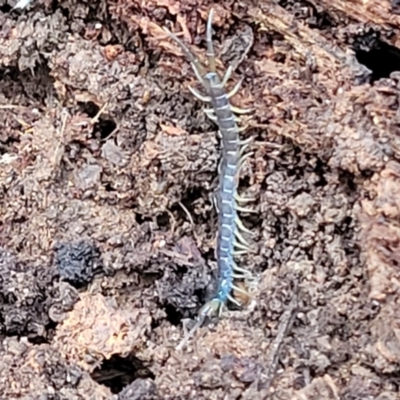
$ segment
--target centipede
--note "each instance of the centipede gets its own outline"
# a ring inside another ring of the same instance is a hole
[[[175,34],[168,29],[164,28],[169,37],[178,45],[189,62],[196,77],[203,89],[201,92],[191,86],[187,87],[195,98],[209,105],[204,111],[207,117],[217,125],[221,144],[222,153],[218,169],[219,179],[215,200],[218,217],[218,229],[215,253],[218,269],[218,278],[215,294],[200,308],[195,325],[185,336],[176,348],[181,350],[207,318],[219,318],[229,301],[241,307],[241,303],[234,297],[233,292],[250,297],[250,293],[245,285],[237,285],[235,280],[240,280],[250,285],[254,280],[252,273],[247,269],[239,267],[235,261],[236,257],[252,250],[250,244],[242,234],[253,234],[245,226],[239,217],[238,212],[253,212],[242,204],[255,199],[241,197],[238,193],[238,185],[240,172],[247,158],[251,156],[252,152],[246,152],[253,138],[240,139],[240,133],[245,130],[246,126],[238,127],[241,120],[240,116],[251,113],[252,109],[242,109],[231,104],[230,99],[236,95],[242,86],[243,78],[238,81],[230,91],[226,91],[227,84],[233,73],[233,67],[229,66],[222,78],[217,71],[217,60],[214,48],[212,33],[213,9],[210,9],[206,25],[206,52],[208,71],[185,43]]]

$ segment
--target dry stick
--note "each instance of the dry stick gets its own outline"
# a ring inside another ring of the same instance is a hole
[[[279,357],[280,352],[284,337],[288,332],[292,325],[297,307],[298,294],[297,291],[297,282],[295,285],[293,296],[288,308],[284,313],[281,318],[281,320],[276,337],[271,347],[271,351],[269,356],[269,360],[266,374],[267,378],[266,382],[261,382],[258,389],[264,389],[267,393],[274,379],[278,363]]]
[[[194,222],[192,217],[190,213],[186,207],[185,207],[181,201],[178,202],[178,203],[183,210],[187,216],[192,228],[194,227]]]
[[[0,105],[0,109],[27,109],[29,108],[25,106],[15,105],[8,104],[6,105]]]
[[[60,131],[60,139],[57,143],[56,148],[52,156],[51,157],[51,161],[53,165],[53,166],[57,167],[59,166],[64,154],[65,148],[64,138],[64,134],[68,117],[69,115],[65,113],[63,113],[62,118],[62,123]],[[69,165],[72,166],[72,163],[68,160]]]

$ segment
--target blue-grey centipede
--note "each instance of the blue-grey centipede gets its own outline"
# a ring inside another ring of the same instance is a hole
[[[238,206],[241,199],[237,193],[239,172],[244,161],[251,153],[244,154],[244,150],[248,147],[251,138],[241,141],[238,135],[242,129],[237,126],[239,119],[236,114],[244,114],[250,111],[237,108],[230,104],[229,99],[237,93],[240,88],[242,80],[238,82],[230,92],[226,92],[225,86],[233,71],[232,67],[228,68],[222,80],[216,70],[216,59],[212,39],[212,25],[213,9],[210,10],[206,28],[207,55],[209,72],[207,72],[200,62],[183,42],[174,34],[165,28],[170,37],[177,43],[191,64],[193,71],[205,90],[205,95],[189,86],[190,91],[197,99],[210,104],[212,107],[204,110],[207,116],[217,124],[222,142],[222,155],[219,167],[219,186],[216,200],[218,212],[218,230],[216,252],[216,256],[218,267],[218,287],[214,296],[199,311],[196,325],[180,344],[177,348],[182,348],[188,339],[203,322],[206,317],[220,316],[222,311],[228,300],[238,305],[241,305],[231,294],[232,290],[249,295],[246,291],[234,284],[234,279],[251,280],[252,276],[248,270],[238,267],[233,259],[235,255],[244,253],[249,250],[249,245],[240,232],[248,231],[237,216],[237,211],[249,211]]]

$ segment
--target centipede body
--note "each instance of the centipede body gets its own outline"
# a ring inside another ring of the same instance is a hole
[[[249,140],[240,141],[240,129],[237,123],[239,119],[236,114],[246,114],[249,110],[240,109],[231,105],[230,98],[236,94],[240,87],[242,80],[230,92],[226,91],[225,86],[232,72],[230,66],[221,80],[216,70],[216,61],[212,39],[212,25],[213,9],[209,14],[206,30],[207,53],[209,72],[206,71],[199,61],[188,48],[177,36],[166,29],[171,38],[179,45],[185,55],[191,63],[194,73],[202,85],[205,94],[199,92],[193,88],[189,87],[193,95],[198,99],[209,104],[211,107],[204,110],[206,114],[218,127],[222,145],[222,153],[219,168],[219,182],[217,196],[218,222],[218,229],[216,249],[216,257],[218,268],[218,286],[215,294],[200,310],[197,323],[190,333],[181,343],[179,347],[183,346],[191,335],[203,322],[206,317],[219,316],[228,300],[241,305],[231,294],[232,290],[243,292],[241,288],[235,286],[234,279],[251,280],[251,275],[249,271],[238,267],[234,260],[235,254],[247,252],[249,247],[241,232],[246,231],[238,216],[238,210],[242,209],[238,205],[238,178],[241,165],[248,154],[244,155],[244,150],[249,145]]]

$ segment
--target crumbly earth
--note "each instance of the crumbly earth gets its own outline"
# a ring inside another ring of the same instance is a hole
[[[26,10],[12,10],[16,0],[0,0],[0,201],[0,397],[6,399],[102,400],[165,399],[395,400],[400,389],[400,115],[400,10],[398,1],[333,0],[225,1],[214,4],[205,0],[64,0],[34,0]],[[200,328],[182,351],[175,348],[184,335],[183,320],[194,317],[215,284],[216,213],[211,201],[217,184],[220,149],[215,126],[202,112],[202,106],[186,88],[197,81],[178,47],[165,36],[163,25],[179,33],[203,61],[205,20],[212,5],[214,9],[215,46],[220,55],[219,72],[229,63],[237,65],[232,82],[244,77],[243,86],[233,101],[238,107],[255,109],[242,137],[254,137],[240,180],[240,192],[256,199],[248,205],[256,212],[241,215],[245,225],[253,231],[254,252],[237,261],[259,278],[253,300],[242,310],[231,308],[219,321]]]

